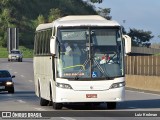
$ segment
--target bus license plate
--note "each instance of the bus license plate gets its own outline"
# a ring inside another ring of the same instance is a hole
[[[97,98],[97,94],[86,94],[86,98]]]

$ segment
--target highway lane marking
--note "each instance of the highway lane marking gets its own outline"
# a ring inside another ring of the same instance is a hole
[[[46,111],[46,109],[40,108],[33,108],[39,111]]]
[[[160,96],[159,94],[150,93],[144,92],[134,91],[130,90],[126,90],[126,91],[138,93],[147,94],[158,96]]]
[[[68,117],[60,117],[61,119],[68,120],[77,120],[75,119]]]
[[[29,80],[29,82],[33,82],[33,80]]]
[[[20,75],[20,76],[24,78],[24,75]]]
[[[21,100],[16,100],[21,103],[27,103],[25,101]]]
[[[17,74],[19,72],[14,72],[14,74]]]

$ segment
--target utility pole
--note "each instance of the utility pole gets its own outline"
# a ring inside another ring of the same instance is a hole
[[[7,31],[7,48],[8,52],[9,52],[14,49],[18,49],[19,47],[19,37],[18,32],[19,34],[19,29],[17,28],[8,28]]]

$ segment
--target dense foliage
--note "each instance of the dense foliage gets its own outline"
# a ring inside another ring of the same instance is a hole
[[[93,3],[102,3],[104,1],[102,0],[89,0]]]
[[[153,36],[151,31],[137,30],[139,29],[132,28],[134,29],[130,29],[130,32],[129,30],[128,34],[132,39],[132,46],[144,46],[148,47],[152,44],[150,43],[151,39],[155,36]]]
[[[38,24],[50,22],[60,17],[68,15],[82,15],[93,14],[97,14],[95,10],[94,10],[92,6],[81,0],[0,0],[0,46],[2,46],[6,47],[7,43],[6,41],[7,39],[7,28],[10,27],[15,27],[19,28],[19,35],[20,45],[23,45],[29,47],[33,47],[34,31]]]

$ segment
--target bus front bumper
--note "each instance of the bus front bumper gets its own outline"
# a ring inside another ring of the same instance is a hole
[[[124,101],[125,95],[125,87],[123,87],[111,89],[106,90],[102,91],[75,91],[72,89],[68,89],[58,88],[57,86],[56,90],[56,94],[57,92],[55,102],[60,103],[67,103],[84,102],[119,102]]]

